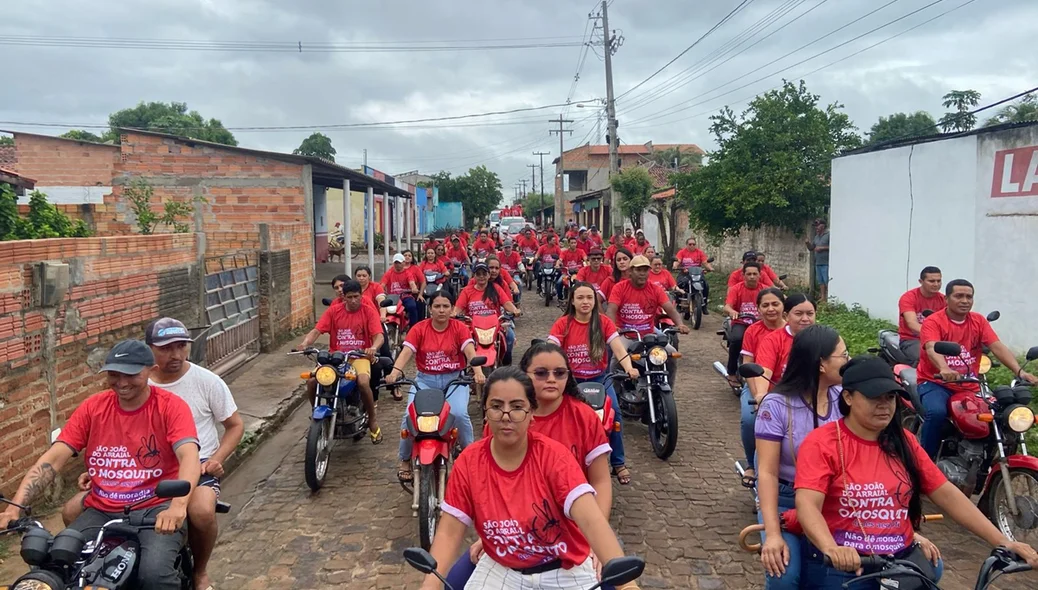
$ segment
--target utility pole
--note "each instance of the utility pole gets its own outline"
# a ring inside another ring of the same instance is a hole
[[[619,164],[617,152],[618,141],[617,134],[617,123],[615,111],[612,70],[612,54],[619,45],[614,48],[614,43],[617,39],[609,28],[608,15],[608,0],[602,0],[602,19],[604,42],[604,58],[606,73],[606,95],[607,131],[609,154],[610,176],[619,172]],[[610,218],[613,233],[618,234],[622,232],[622,218],[616,193],[610,188],[609,192]]]
[[[572,129],[564,129],[564,123],[573,123],[573,120],[565,120],[561,113],[558,119],[549,120],[550,123],[556,123],[560,126],[557,130],[553,129],[548,132],[552,134],[558,133],[560,144],[560,153],[558,161],[559,179],[559,190],[554,193],[554,225],[557,231],[562,231],[565,218],[565,202],[564,191],[565,187],[564,178],[564,133],[568,133],[572,134]]]
[[[532,154],[540,157],[540,162],[539,166],[540,170],[540,196],[538,202],[541,208],[540,215],[540,224],[543,229],[544,223],[544,215],[543,211],[544,207],[544,196],[545,192],[543,158],[546,155],[550,155],[550,152],[544,152],[539,151]]]
[[[530,188],[531,186],[530,192],[532,193],[536,191],[536,175],[537,164],[531,164],[526,166],[531,168],[531,181]]]
[[[521,192],[520,194],[521,198],[525,198],[526,194],[526,180],[521,178],[520,182],[522,187]]]
[[[363,164],[366,169],[368,165],[368,163],[367,152],[367,148],[363,149]]]

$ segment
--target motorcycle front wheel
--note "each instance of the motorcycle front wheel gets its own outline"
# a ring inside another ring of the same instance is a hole
[[[654,453],[659,459],[666,460],[672,455],[676,448],[678,428],[678,418],[676,404],[672,393],[668,394],[652,392],[656,422],[649,425],[649,434],[650,444]]]
[[[419,539],[421,547],[428,551],[431,546],[439,515],[438,485],[442,466],[438,460],[430,465],[419,466],[418,516],[419,522]]]
[[[311,420],[306,443],[304,469],[306,483],[313,492],[317,492],[322,486],[327,470],[329,459],[329,446],[331,438],[331,418],[320,420]]]
[[[554,285],[545,285],[544,289],[545,305],[546,307],[550,306],[553,296]]]
[[[1025,468],[1010,469],[1010,486],[1015,497],[1019,515],[1014,517],[1008,503],[1005,483],[1000,472],[993,477],[987,496],[987,506],[983,507],[990,520],[1010,540],[1034,545],[1038,540],[1038,472]]]
[[[694,305],[693,316],[693,329],[697,330],[700,329],[702,321],[703,305],[703,301],[702,294],[697,293],[694,299],[690,304],[690,306]],[[688,319],[687,315],[685,319]]]

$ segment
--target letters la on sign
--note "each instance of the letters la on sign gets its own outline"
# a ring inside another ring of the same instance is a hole
[[[991,198],[1011,197],[1038,196],[1038,146],[1030,146],[1021,148],[999,151],[995,155]]]

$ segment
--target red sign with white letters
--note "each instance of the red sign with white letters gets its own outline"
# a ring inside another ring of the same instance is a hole
[[[994,165],[991,198],[1038,196],[1038,145],[996,152]]]

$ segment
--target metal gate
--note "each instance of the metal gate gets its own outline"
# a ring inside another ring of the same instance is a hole
[[[205,280],[207,321],[211,326],[206,345],[206,364],[209,369],[218,373],[229,371],[259,354],[259,305],[257,257],[255,253],[242,253],[207,259]]]

